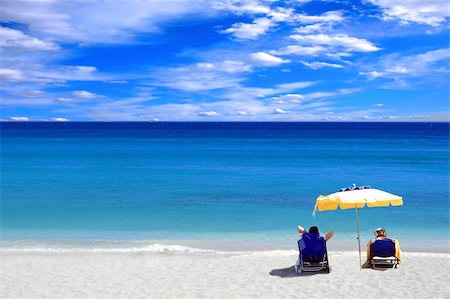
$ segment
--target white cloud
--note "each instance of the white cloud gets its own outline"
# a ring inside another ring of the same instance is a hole
[[[343,68],[343,66],[339,64],[323,62],[315,62],[309,63],[304,61],[300,61],[302,64],[312,69],[317,69],[325,67],[334,68]]]
[[[290,37],[298,42],[302,44],[321,45],[325,45],[337,47],[343,47],[348,51],[367,52],[371,52],[381,50],[368,40],[352,37],[345,34],[335,34],[331,35],[323,34],[318,34],[316,35],[291,35]]]
[[[245,63],[240,61],[227,60],[220,64],[219,65],[220,69],[226,72],[231,73],[247,72],[251,71],[252,68],[251,65],[249,65]]]
[[[332,91],[323,91],[313,92],[308,94],[304,94],[306,100],[311,100],[315,99],[326,98],[342,96],[356,93],[361,91],[361,89],[359,88],[349,88],[345,89],[339,89]]]
[[[367,0],[370,2],[380,7],[383,13],[383,17],[388,20],[393,19],[397,19],[404,23],[417,23],[426,24],[432,26],[439,26],[446,21],[446,20],[450,15],[449,5],[447,0]]]
[[[385,105],[381,103],[376,103],[378,104],[374,104],[373,106],[378,107],[382,107]]]
[[[104,75],[98,75],[96,72],[96,68],[91,66],[62,66],[48,67],[41,65],[35,64],[33,65],[20,65],[20,69],[0,68],[0,80],[11,82],[26,82],[49,83],[63,83],[67,81],[103,81],[109,79],[109,77]]]
[[[198,116],[211,117],[215,117],[220,115],[217,112],[213,111],[203,111],[205,112],[200,112],[199,111]]]
[[[284,109],[276,108],[273,110],[274,115],[275,114],[285,114],[289,112],[282,110]]]
[[[31,50],[35,51],[42,50],[56,50],[59,48],[56,44],[52,42],[46,41],[24,34],[22,31],[10,28],[2,27],[0,25],[0,48],[8,48],[18,50]]]
[[[33,97],[41,97],[46,93],[40,90],[27,90],[16,94],[23,97],[35,98]]]
[[[93,66],[57,66],[55,67],[47,68],[43,68],[37,71],[30,72],[30,74],[34,76],[38,76],[58,81],[99,81],[108,80],[109,77],[102,75],[96,75],[97,69]]]
[[[287,92],[306,88],[314,85],[318,83],[317,82],[311,81],[300,81],[296,82],[292,82],[290,83],[278,84],[276,87],[277,93]]]
[[[325,27],[324,24],[318,23],[316,24],[309,25],[301,27],[300,27],[295,30],[296,33],[303,34],[308,34],[320,32],[324,31]]]
[[[73,99],[69,98],[59,98],[54,101],[57,103],[72,103],[73,101]]]
[[[49,82],[52,81],[44,78],[35,78],[25,75],[22,71],[13,69],[10,69],[0,68],[0,80],[13,83],[26,82],[37,82],[42,83]]]
[[[310,56],[314,56],[321,52],[324,52],[325,48],[320,46],[307,47],[303,46],[293,45],[289,45],[289,46],[282,48],[278,50],[274,50],[270,51],[271,54],[278,55],[295,55]]]
[[[157,32],[160,24],[178,19],[188,15],[195,16],[197,19],[210,16],[217,12],[202,0],[182,1],[153,0],[149,1],[134,0],[120,1],[69,1],[47,0],[45,1],[2,1],[2,8],[0,12],[0,21],[7,23],[20,23],[28,26],[28,34],[39,36],[44,35],[54,41],[65,42],[75,42],[87,44],[94,43],[111,43],[115,44],[131,41],[137,33]]]
[[[13,121],[24,122],[29,121],[29,118],[28,117],[18,116],[12,116],[14,117],[10,117],[9,120]]]
[[[69,121],[68,119],[60,117],[56,117],[49,119],[54,122],[65,122]]]
[[[222,62],[205,62],[174,68],[163,68],[155,72],[152,76],[155,79],[149,84],[156,86],[160,86],[177,89],[190,92],[197,92],[229,88],[233,88],[239,85],[240,82],[246,79],[241,75],[252,70],[252,66],[244,62],[236,60],[226,60]]]
[[[270,11],[267,15],[268,16],[275,22],[278,22],[295,21],[293,20],[294,16],[294,9],[290,8],[276,7],[276,8]]]
[[[213,69],[216,67],[211,63],[197,63],[198,68],[203,69]]]
[[[246,13],[251,14],[267,14],[272,10],[266,5],[264,5],[254,0],[243,0],[245,1],[239,0],[222,0],[218,1],[212,1],[212,7],[219,10],[224,10],[232,12],[236,14],[242,14]]]
[[[71,94],[76,97],[84,99],[92,99],[101,97],[105,97],[104,96],[92,93],[84,90],[79,90],[81,91],[73,91]]]
[[[266,34],[269,29],[275,25],[270,19],[266,18],[258,18],[253,21],[253,23],[237,23],[233,24],[231,28],[221,31],[223,33],[232,34],[236,39],[241,40],[255,40],[260,36]]]
[[[386,74],[383,72],[375,71],[372,71],[368,72],[360,72],[357,74],[361,75],[366,76],[371,80],[372,80],[379,77],[382,77]]]
[[[265,52],[255,52],[257,53],[252,53],[251,56],[252,60],[258,64],[264,66],[276,66],[282,64],[291,62],[289,60],[285,60],[281,58],[272,55]]]
[[[230,113],[230,115],[240,115],[242,116],[249,115],[249,113],[245,111],[238,111]]]
[[[448,65],[450,58],[450,49],[445,48],[430,51],[414,55],[408,55],[392,54],[382,57],[376,64],[369,66],[364,66],[365,68],[374,69],[366,72],[363,71],[358,74],[368,77],[371,80],[382,77],[398,80],[396,86],[401,87],[400,84],[404,87],[408,85],[401,79],[414,78],[420,78],[422,83],[430,79],[443,79],[443,76],[447,76],[450,72]]]
[[[272,101],[276,103],[280,103],[280,104],[288,102],[289,103],[299,103],[305,100],[305,96],[304,96],[300,94],[284,94],[279,96],[271,98]]]
[[[344,19],[342,11],[330,11],[320,15],[315,16],[313,15],[303,15],[299,14],[295,16],[295,20],[302,23],[306,24],[319,23],[326,23],[330,22],[333,23],[338,22],[342,22]]]

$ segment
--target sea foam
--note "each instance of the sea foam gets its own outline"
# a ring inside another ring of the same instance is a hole
[[[197,248],[180,245],[156,244],[146,245],[148,246],[136,247],[56,247],[58,246],[50,247],[41,246],[39,247],[0,247],[0,252],[15,252],[46,253],[50,253],[91,252],[114,253],[184,253],[218,253],[222,254],[226,252],[213,250]]]

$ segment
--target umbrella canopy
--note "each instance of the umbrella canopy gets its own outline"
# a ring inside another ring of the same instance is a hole
[[[315,216],[316,211],[322,211],[342,209],[355,209],[356,217],[357,235],[359,251],[360,269],[361,267],[361,252],[360,235],[358,217],[358,209],[366,206],[369,207],[377,207],[398,206],[403,205],[402,197],[377,189],[373,189],[369,186],[357,187],[354,183],[352,187],[344,188],[340,189],[340,191],[326,196],[320,195],[317,199],[314,207],[313,216]]]
[[[369,207],[386,207],[390,205],[395,206],[403,205],[402,197],[381,190],[364,187],[361,189],[351,189],[347,191],[341,191],[325,196],[321,195],[316,200],[314,211],[318,211],[335,210],[339,207],[341,209],[362,208],[367,205]]]

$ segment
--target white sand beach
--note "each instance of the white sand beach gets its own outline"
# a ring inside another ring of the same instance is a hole
[[[299,298],[303,297],[316,298],[450,298],[450,254],[442,253],[422,253],[404,252],[402,264],[398,269],[380,270],[365,269],[359,270],[357,252],[329,252],[331,273],[309,274],[295,275],[293,266],[297,257],[297,252],[293,250],[277,250],[271,251],[228,253],[143,253],[68,252],[50,253],[0,252],[0,298]]]

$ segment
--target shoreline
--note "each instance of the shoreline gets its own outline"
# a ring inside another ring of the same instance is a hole
[[[103,240],[0,240],[0,253],[5,252],[112,252],[219,252],[256,252],[275,251],[279,250],[284,251],[297,250],[297,238],[289,241],[275,242],[271,240],[249,240],[245,241],[230,239],[178,239],[180,240],[170,239],[130,240]],[[450,240],[434,240],[425,246],[413,240],[399,240],[402,252],[433,253],[450,253]],[[328,250],[332,252],[349,252],[358,251],[358,243],[354,240],[331,239],[327,244]],[[361,241],[361,249],[364,254],[367,241]]]

